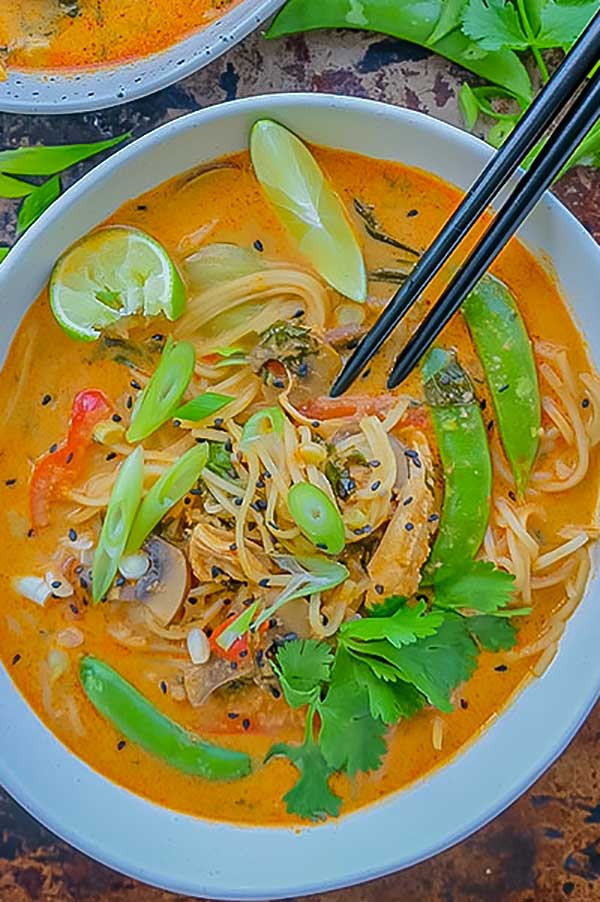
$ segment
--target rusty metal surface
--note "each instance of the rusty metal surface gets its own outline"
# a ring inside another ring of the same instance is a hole
[[[323,902],[549,902],[600,900],[600,773],[597,765],[600,736],[600,704],[569,749],[535,787],[507,812],[470,839],[432,860],[402,873],[365,886],[315,897]],[[0,115],[0,142],[3,146],[40,141],[51,143],[97,140],[132,128],[136,136],[186,112],[227,99],[282,90],[328,92],[369,97],[417,109],[458,125],[456,90],[465,76],[461,70],[404,42],[354,33],[334,33],[267,43],[257,34],[194,77],[159,94],[117,109],[72,117],[34,118]],[[179,902],[183,897],[151,889],[100,866],[53,837],[0,791],[0,902]],[[560,197],[600,242],[600,173],[580,168],[567,176],[556,189]],[[0,243],[13,240],[16,204],[0,201]],[[86,170],[83,164],[65,179],[67,184]]]

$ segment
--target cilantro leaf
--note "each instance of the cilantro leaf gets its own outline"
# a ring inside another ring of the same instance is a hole
[[[493,563],[485,561],[473,561],[457,570],[451,572],[447,570],[440,571],[435,585],[435,606],[450,609],[467,608],[483,613],[492,613],[507,606],[512,599],[515,591],[515,577],[505,571],[497,569]]]
[[[480,48],[486,51],[498,51],[503,49],[524,50],[528,49],[530,45],[529,41],[522,28],[517,9],[511,3],[504,0],[469,0],[465,8],[462,19],[462,29],[465,35],[477,43]]]
[[[224,442],[213,441],[208,443],[209,447],[209,455],[207,464],[207,468],[216,474],[227,479],[238,479],[237,474],[231,462],[231,454],[227,449]]]
[[[450,694],[454,688],[471,677],[476,665],[477,647],[469,635],[461,617],[448,615],[434,636],[418,640],[414,644],[398,648],[385,641],[365,643],[347,640],[348,648],[354,652],[358,651],[371,667],[371,659],[382,660],[396,669],[399,679],[411,684],[423,694],[434,707],[446,712],[451,712]]]
[[[328,764],[334,770],[345,770],[351,776],[360,771],[367,772],[379,768],[386,750],[386,744],[383,738],[386,726],[371,714],[368,691],[356,681],[352,660],[342,645],[337,651],[330,688],[325,699],[318,707],[321,723],[321,730],[319,736],[319,745]]]
[[[370,712],[373,718],[378,718],[390,726],[396,723],[402,718],[409,718],[423,708],[426,702],[424,696],[410,684],[401,681],[389,682],[374,671],[372,667],[360,657],[353,655],[355,666],[355,673],[358,684],[368,692]]]
[[[488,615],[478,615],[465,618],[466,627],[471,635],[480,645],[485,650],[495,652],[503,650],[510,650],[516,645],[517,637],[517,630],[509,620]]]
[[[333,656],[329,645],[314,639],[287,642],[279,651],[276,660],[271,663],[279,678],[287,702],[293,708],[315,703],[319,699],[322,682],[329,681]]]
[[[394,615],[398,610],[406,605],[407,598],[400,596],[389,596],[382,602],[372,606],[369,610],[369,617],[389,617]]]
[[[535,39],[536,46],[541,49],[552,48],[559,46],[567,48],[574,44],[580,35],[587,26],[598,10],[598,4],[597,0],[581,3],[559,3],[554,0],[548,0],[542,8],[540,15],[540,29]]]
[[[425,602],[421,601],[412,607],[404,606],[398,609],[392,617],[366,617],[357,621],[351,621],[342,625],[340,632],[340,636],[369,641],[374,640],[385,639],[398,648],[404,645],[412,644],[418,639],[433,635],[439,628],[445,616],[442,612],[427,613]]]
[[[314,821],[323,820],[328,816],[338,817],[342,801],[330,788],[328,781],[333,772],[327,763],[321,751],[313,739],[308,737],[302,745],[296,746],[284,743],[277,744],[272,747],[265,758],[265,763],[275,757],[286,756],[299,771],[300,775],[295,785],[284,796],[288,813]]]

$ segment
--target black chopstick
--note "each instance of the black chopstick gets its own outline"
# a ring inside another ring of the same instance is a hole
[[[464,264],[450,283],[435,306],[426,317],[399,356],[388,380],[388,388],[394,388],[404,380],[458,309],[467,294],[472,290],[551,184],[595,122],[600,119],[600,70],[598,70],[555,131],[548,139],[543,151],[536,159],[513,191]]]
[[[543,90],[534,101],[504,144],[477,179],[458,208],[388,304],[372,328],[359,344],[332,385],[330,395],[335,398],[345,392],[389,336],[398,323],[418,298],[465,235],[541,137],[596,64],[600,56],[600,12],[594,18]]]

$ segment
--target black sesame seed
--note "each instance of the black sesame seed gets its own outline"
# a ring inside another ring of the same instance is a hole
[[[484,411],[486,410],[487,406],[487,401],[486,399],[482,399],[479,405],[481,410]]]
[[[279,699],[281,696],[281,692],[277,687],[273,686],[272,686],[270,691],[272,695],[275,699]]]
[[[247,657],[248,653],[249,652],[245,649],[244,649],[239,652],[239,657],[243,659],[243,658]]]
[[[286,387],[284,381],[278,378],[274,378],[272,381],[273,386],[278,389],[282,389]]]
[[[265,484],[263,480],[262,479],[258,479],[255,484],[256,488],[259,489],[263,489],[265,486]]]
[[[493,420],[490,420],[487,425],[487,429],[489,433],[490,432],[493,431],[495,425]]]
[[[412,218],[418,215],[418,210],[416,209],[411,209],[406,214],[408,218]]]
[[[256,510],[259,511],[264,511],[267,509],[268,505],[266,500],[262,499],[258,499],[255,504],[256,504]]]
[[[219,417],[215,419],[214,424],[215,428],[219,428],[223,425],[224,421],[224,418],[220,417]]]
[[[403,501],[403,506],[407,506],[411,504],[414,500],[414,496],[410,496]]]
[[[256,239],[253,243],[254,248],[259,252],[261,252],[264,250],[264,246],[261,240],[260,239]]]
[[[173,425],[175,428],[179,428],[181,426],[181,422],[183,422],[179,419],[174,419],[173,421]]]
[[[224,443],[224,447],[227,452],[231,453],[233,447],[232,442],[230,438],[228,438]]]
[[[60,580],[55,580],[51,582],[51,586],[53,589],[57,589],[60,588],[61,584],[62,584]]]
[[[191,489],[189,494],[193,496],[201,496],[202,494],[202,490],[197,488],[192,488],[194,489]]]
[[[515,492],[511,490],[508,493],[508,495],[509,499],[516,503],[517,501],[517,497]]]
[[[265,577],[266,578],[262,578],[259,582],[258,585],[263,588],[268,588],[270,584],[270,583],[269,579]]]
[[[371,485],[371,489],[372,491],[376,491],[380,488],[381,484],[381,480],[375,480]]]
[[[72,602],[69,606],[72,613],[76,615],[79,614],[79,610],[77,606],[73,603]]]
[[[187,496],[184,499],[184,503],[185,505],[189,505],[191,502],[191,498]]]
[[[16,478],[10,478],[5,481],[5,485],[8,486],[13,486],[15,485],[17,481]]]
[[[375,459],[371,459],[373,460],[368,461],[368,466],[372,468],[378,468],[381,464],[380,460]]]
[[[138,204],[135,208],[139,211],[146,211],[148,208],[146,204]]]
[[[590,405],[591,402],[590,401],[588,398],[584,398],[581,403],[582,408],[587,409]]]
[[[160,687],[162,693],[165,694],[167,693],[167,683],[163,680],[161,680],[160,685],[159,683]]]
[[[210,627],[208,627],[204,630],[207,637],[208,638],[210,638],[211,637],[213,633],[213,629]]]
[[[80,577],[79,582],[80,587],[84,590],[88,590],[88,583],[87,581],[84,577]]]
[[[468,702],[466,699],[462,698],[460,700],[460,705],[463,710],[466,710],[468,707]]]
[[[405,449],[405,455],[417,468],[421,468],[422,465],[419,454],[416,450],[412,449]]]
[[[113,451],[114,452],[109,452],[106,456],[106,461],[110,461],[116,458],[117,454]]]
[[[327,545],[321,542],[317,543],[316,542],[316,547],[321,550],[327,550]]]
[[[125,740],[121,740],[117,743],[117,747],[118,751],[122,751],[126,746],[126,742]]]
[[[229,550],[233,552],[237,551],[237,544],[235,543],[231,543],[229,546]]]
[[[73,542],[77,540],[77,533],[75,529],[74,528],[70,528],[68,534],[68,538]]]
[[[51,394],[46,394],[42,397],[41,402],[42,406],[45,406],[51,402],[52,398]]]
[[[355,349],[358,345],[360,340],[359,337],[355,337],[351,339],[346,343],[346,348],[347,350],[351,350]]]
[[[503,393],[507,391],[508,391],[509,387],[510,387],[509,384],[505,384],[498,389],[499,393]]]
[[[405,523],[405,530],[409,532],[413,531],[414,529],[414,524],[410,522],[409,521],[406,525]]]
[[[122,421],[122,417],[117,413],[116,413],[112,415],[112,421],[116,423],[118,423]]]
[[[239,496],[238,496],[234,498],[234,504],[239,507],[240,506],[243,504],[243,498]]]
[[[264,653],[262,649],[259,649],[256,653],[255,658],[256,662],[259,667],[263,666],[263,663]]]
[[[230,606],[232,604],[232,600],[231,598],[227,598],[222,601],[224,607]]]
[[[367,379],[371,372],[371,368],[370,367],[363,371],[362,375],[361,373],[361,378],[363,379]]]
[[[508,670],[508,666],[504,664],[502,664],[495,667],[495,671],[500,672],[505,672]]]
[[[250,532],[254,531],[257,527],[257,523],[255,522],[249,522],[247,527],[249,532]]]
[[[232,670],[236,670],[238,669],[238,665],[237,662],[233,661],[230,664],[230,669]]]
[[[299,364],[296,371],[298,376],[301,378],[305,378],[309,372],[308,362],[303,362]]]
[[[50,455],[51,454],[55,453],[58,447],[59,446],[55,443],[54,443],[50,446],[49,451]]]
[[[129,410],[130,409],[133,407],[133,397],[130,395],[129,395],[126,402],[126,406]]]
[[[275,618],[271,618],[268,623],[268,627],[271,629],[274,629],[277,625],[277,619]]]
[[[239,717],[239,713],[233,711],[229,711],[227,715],[230,720],[234,720],[238,718]]]
[[[378,595],[382,595],[384,592],[384,586],[381,584],[376,584],[374,587],[375,591]]]
[[[283,637],[284,642],[288,642],[295,641],[299,638],[296,632],[291,631],[291,632],[286,633]]]
[[[152,335],[152,340],[156,341],[157,342],[163,341],[164,337],[162,333],[156,333]]]
[[[189,597],[187,600],[188,604],[193,606],[197,604],[198,599],[194,597]]]
[[[69,452],[66,459],[66,464],[70,464],[72,461],[74,456],[73,452]]]
[[[27,537],[30,538],[32,538],[35,534],[35,530],[32,528],[30,528],[27,533]]]
[[[440,518],[438,514],[434,513],[429,516],[428,521],[431,523],[437,522]]]
[[[214,580],[225,572],[219,566],[215,565],[211,566],[211,576]]]
[[[12,659],[12,665],[14,665],[18,664],[21,659],[21,654],[18,653],[14,655]]]
[[[299,318],[303,316],[304,314],[304,310],[300,308],[295,311],[292,318]]]
[[[246,718],[245,718],[242,723],[243,729],[247,731],[250,727],[250,720]]]
[[[135,380],[131,380],[130,383],[131,387],[135,390],[141,390],[142,386]]]
[[[116,586],[120,588],[121,587],[125,584],[126,580],[124,576],[120,575],[119,575],[116,580],[115,582]]]

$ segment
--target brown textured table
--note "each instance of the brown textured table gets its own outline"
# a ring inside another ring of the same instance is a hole
[[[600,900],[600,775],[596,764],[600,738],[600,710],[598,706],[577,738],[550,771],[518,803],[475,836],[433,860],[396,875],[365,886],[316,897],[324,902],[547,902]],[[343,93],[369,97],[424,111],[448,122],[459,123],[455,90],[465,76],[461,70],[404,42],[359,34],[335,33],[268,44],[257,34],[194,77],[157,95],[117,109],[73,117],[34,118],[0,115],[1,145],[40,141],[53,143],[94,140],[131,128],[137,136],[172,118],[201,107],[236,97],[280,90]],[[182,897],[154,890],[100,866],[49,834],[0,790],[0,902],[178,902]],[[600,172],[580,169],[565,178],[556,191],[600,242]],[[15,207],[0,202],[0,241],[13,239]]]

